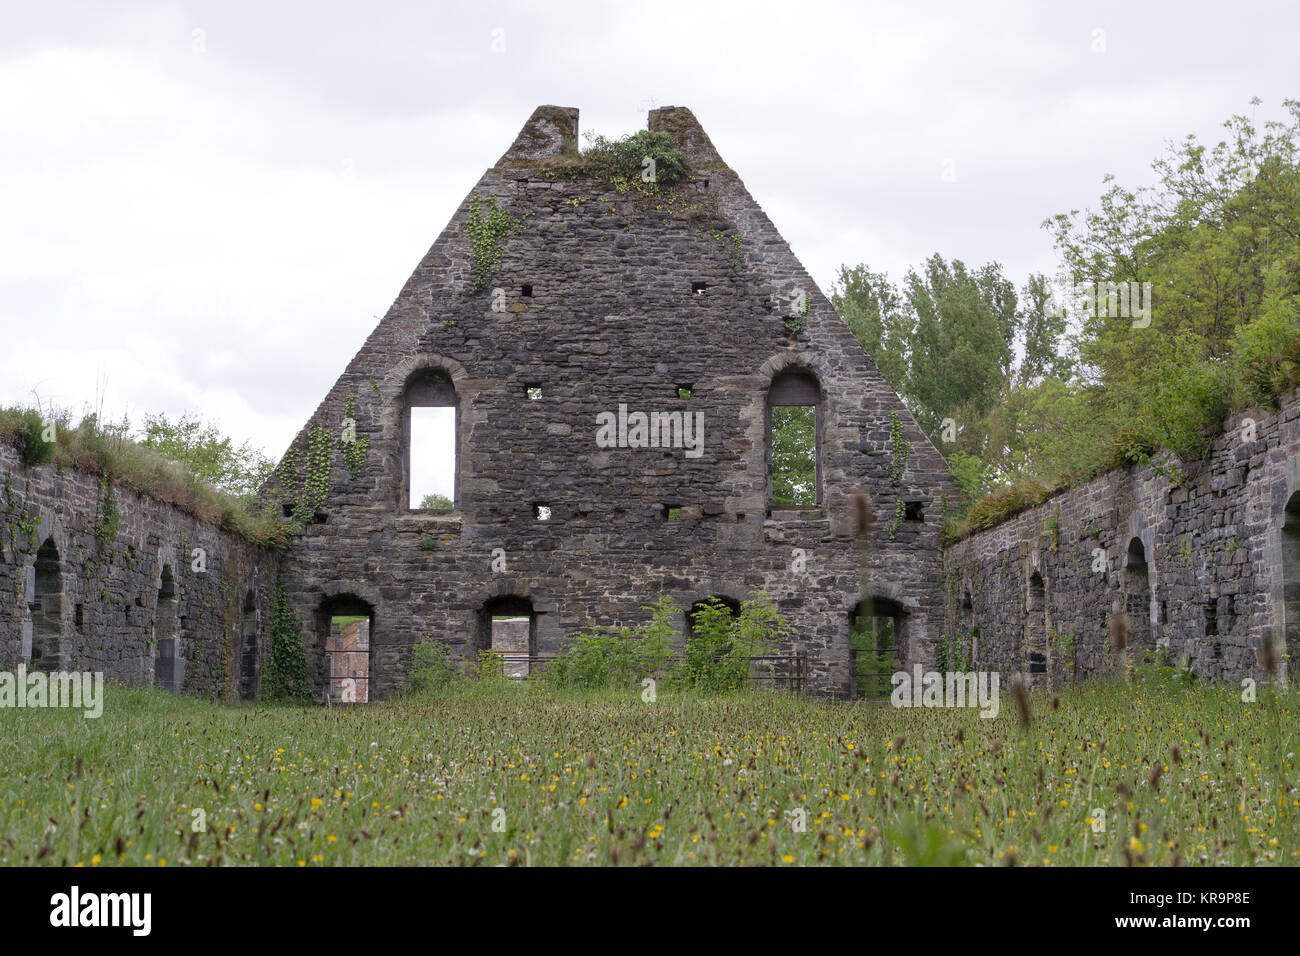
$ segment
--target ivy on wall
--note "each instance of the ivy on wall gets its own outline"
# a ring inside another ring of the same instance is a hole
[[[499,267],[502,256],[502,245],[507,237],[522,230],[522,221],[513,216],[506,210],[498,207],[494,197],[483,197],[476,191],[471,194],[469,215],[466,221],[466,230],[472,242],[471,260],[473,275],[470,291],[475,294],[486,288],[491,277]]]
[[[306,660],[300,627],[289,605],[282,582],[277,581],[274,591],[270,632],[271,638],[270,654],[263,672],[262,694],[264,699],[271,700],[306,699],[309,695]]]
[[[890,416],[891,441],[893,453],[892,460],[889,470],[889,477],[892,484],[901,485],[906,472],[907,463],[910,452],[910,441],[904,438],[902,424],[897,411],[891,411]]]
[[[361,473],[370,445],[369,436],[358,437],[356,433],[356,394],[350,394],[346,399],[345,403],[343,431],[339,442],[348,471],[350,480],[355,481]]]

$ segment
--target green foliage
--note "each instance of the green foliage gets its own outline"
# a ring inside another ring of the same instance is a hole
[[[34,467],[49,463],[53,458],[57,442],[45,440],[46,425],[40,413],[35,409],[26,409],[18,412],[17,427],[14,431],[15,443],[23,464],[28,467]]]
[[[508,236],[522,231],[522,222],[503,208],[498,208],[495,197],[483,197],[476,191],[471,194],[469,215],[466,221],[466,229],[472,244],[471,258],[473,274],[470,290],[474,294],[486,288],[491,277],[500,266],[503,251],[502,246]]]
[[[110,545],[116,537],[120,523],[120,513],[117,507],[113,486],[106,477],[101,477],[99,484],[99,492],[96,503],[96,515],[94,525],[94,531],[96,536],[104,546]]]
[[[452,688],[461,677],[451,659],[449,647],[444,642],[431,638],[426,638],[413,649],[404,692],[413,695],[436,696]]]
[[[164,414],[145,416],[143,430],[139,443],[144,447],[151,448],[170,459],[184,464],[200,479],[230,494],[248,497],[254,495],[273,470],[275,463],[247,442],[238,447],[213,424],[205,423],[196,415],[186,411],[174,422]]]
[[[653,197],[667,196],[669,187],[687,178],[689,170],[685,155],[674,147],[673,140],[665,133],[642,130],[614,141],[600,135],[587,135],[587,146],[582,152],[582,171],[607,182],[621,193],[634,192]],[[647,158],[653,162],[653,178],[647,181],[650,167],[646,162]]]
[[[436,493],[425,494],[420,503],[420,510],[450,510],[455,506],[450,498],[444,495]]]
[[[503,686],[510,681],[505,672],[505,660],[502,655],[491,649],[479,649],[476,661],[473,667],[473,674],[478,684],[480,689],[486,690]]]
[[[778,641],[794,634],[793,629],[779,616],[771,597],[756,590],[741,606],[740,615],[733,616],[730,608],[715,597],[697,606],[692,616],[691,636],[687,643],[682,669],[683,682],[688,687],[709,692],[738,691],[746,686],[750,665],[749,657],[770,654]]]
[[[907,464],[911,445],[910,441],[903,437],[903,429],[900,417],[896,411],[890,411],[890,423],[892,454],[892,459],[889,471],[890,482],[896,486],[901,484],[906,473]]]
[[[646,676],[668,677],[672,661],[673,619],[679,610],[670,597],[662,596],[652,605],[641,608],[651,614],[650,621],[640,626],[616,628],[593,628],[570,637],[563,650],[543,671],[545,680],[557,686],[588,688],[631,688]]]
[[[780,505],[812,506],[816,504],[816,406],[776,406],[771,409],[772,470],[772,503]]]
[[[339,442],[348,471],[350,480],[356,481],[363,467],[370,445],[370,437],[353,434],[357,425],[356,412],[356,394],[349,394],[345,401],[345,426],[350,425],[351,429],[345,428]]]
[[[271,641],[270,653],[263,672],[262,685],[262,698],[271,701],[306,699],[310,696],[306,670],[306,657],[299,624],[290,607],[283,584],[277,580],[273,597],[270,633]]]

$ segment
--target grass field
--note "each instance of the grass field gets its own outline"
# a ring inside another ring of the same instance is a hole
[[[646,704],[638,691],[555,694],[535,685],[461,689],[445,697],[344,708],[228,705],[111,687],[101,719],[86,720],[76,711],[0,710],[0,862],[76,865],[641,864],[1289,864],[1300,862],[1300,793],[1297,789],[1297,695],[1261,686],[1259,702],[1242,703],[1239,690],[1149,680],[1130,685],[1094,685],[1033,696],[1031,723],[1024,728],[1007,693],[997,719],[981,719],[975,710],[902,710],[879,705],[825,703],[768,692],[709,698],[665,693]]]

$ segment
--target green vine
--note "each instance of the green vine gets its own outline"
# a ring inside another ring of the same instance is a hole
[[[331,471],[333,444],[327,430],[320,426],[312,426],[308,431],[304,469],[306,474],[298,475],[298,455],[291,451],[284,459],[297,483],[297,499],[291,517],[292,528],[296,531],[312,521],[316,512],[328,495]]]
[[[351,439],[341,435],[339,443],[342,449],[350,480],[354,481],[359,477],[367,455],[370,444],[370,437],[358,437],[354,435]],[[353,393],[346,398],[344,416],[346,420],[351,420],[355,433],[356,419],[356,397]]]
[[[507,211],[497,207],[495,197],[482,197],[476,190],[470,199],[470,212],[465,226],[472,243],[472,256],[473,278],[470,291],[475,294],[486,288],[491,277],[499,267],[502,256],[502,244],[509,235],[521,231],[522,223]]]
[[[264,698],[269,700],[302,699],[309,697],[307,677],[306,657],[299,625],[292,612],[282,582],[277,581],[272,602],[272,616],[270,629],[271,641],[270,653],[264,670],[262,689]]]
[[[888,534],[889,540],[894,540],[896,532],[905,515],[905,502],[900,498],[896,504],[893,521],[890,526]]]
[[[108,546],[116,537],[120,524],[120,513],[116,505],[113,487],[107,478],[101,477],[99,484],[100,497],[97,497],[94,533],[104,546]]]
[[[897,411],[891,411],[890,418],[891,441],[893,452],[892,462],[888,472],[891,483],[897,486],[901,484],[906,472],[907,463],[910,452],[910,441],[903,437],[903,427]]]

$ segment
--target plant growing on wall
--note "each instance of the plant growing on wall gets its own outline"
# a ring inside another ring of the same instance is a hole
[[[901,485],[906,472],[907,463],[910,452],[910,441],[904,437],[901,419],[896,411],[891,411],[890,418],[891,441],[893,454],[889,472],[889,477],[892,484]]]
[[[306,668],[306,658],[299,624],[292,612],[282,583],[277,580],[272,603],[272,615],[270,631],[271,643],[270,653],[263,675],[263,697],[268,700],[306,699],[309,695]]]
[[[494,197],[483,197],[476,191],[471,195],[469,216],[466,221],[466,230],[473,244],[471,254],[473,275],[470,291],[475,294],[486,288],[489,280],[500,265],[502,254],[502,244],[509,235],[522,230],[522,222],[504,209],[498,207]]]
[[[359,476],[367,455],[370,444],[369,436],[359,437],[356,433],[356,394],[350,394],[345,400],[344,427],[339,442],[348,471],[350,480],[355,481]]]

